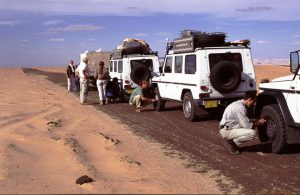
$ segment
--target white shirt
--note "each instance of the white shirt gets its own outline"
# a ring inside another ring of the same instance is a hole
[[[232,103],[225,109],[222,119],[220,123],[220,126],[227,126],[229,130],[232,129],[243,128],[247,129],[251,129],[253,125],[253,123],[250,123],[249,119],[247,116],[247,110],[246,106],[243,101],[244,100],[239,100]]]
[[[88,71],[88,67],[86,63],[84,62],[80,62],[79,66],[77,67],[76,71],[79,72],[79,76],[80,78],[84,78],[85,77],[84,72],[84,71],[87,72]]]

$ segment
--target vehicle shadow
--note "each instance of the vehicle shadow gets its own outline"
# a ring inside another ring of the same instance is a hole
[[[250,146],[246,146],[241,148],[241,151],[254,152],[272,153],[272,147],[271,143],[266,143],[262,144],[259,144]],[[285,154],[296,154],[300,153],[300,144],[291,144],[287,146]]]
[[[38,75],[42,75],[46,77],[46,79],[63,87],[66,87],[66,77],[64,73],[54,72],[49,72],[40,70],[33,68],[25,68],[23,67],[21,68],[24,73],[29,74]]]

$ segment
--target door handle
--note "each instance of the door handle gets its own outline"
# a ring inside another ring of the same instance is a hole
[[[291,89],[295,89],[295,86],[291,86]]]

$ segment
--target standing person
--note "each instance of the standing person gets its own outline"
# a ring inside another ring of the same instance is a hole
[[[95,72],[94,78],[97,80],[96,85],[97,83],[98,94],[99,92],[100,105],[108,104],[108,100],[106,96],[106,87],[108,82],[110,78],[109,73],[106,68],[105,70],[104,67],[104,62],[102,61],[100,61],[99,66]]]
[[[74,91],[78,90],[75,88],[77,88],[75,82],[75,69],[73,60],[71,60],[69,64],[68,63],[66,71],[67,83],[67,90],[70,91]]]
[[[80,103],[82,104],[86,103],[86,101],[88,93],[88,88],[89,82],[88,77],[89,79],[88,71],[88,67],[87,62],[88,64],[88,60],[87,58],[83,58],[81,62],[77,68],[76,71],[77,71],[79,75],[80,89]]]
[[[240,154],[239,147],[237,147],[241,144],[254,139],[256,135],[255,127],[259,125],[265,124],[266,120],[264,119],[249,119],[247,115],[248,111],[254,104],[256,100],[256,91],[246,91],[242,99],[243,100],[238,100],[230,104],[225,110],[222,117],[220,124],[220,131],[219,131],[221,135],[225,140],[226,147],[231,154]]]
[[[142,112],[141,107],[145,106],[149,104],[153,103],[154,108],[156,107],[157,99],[156,101],[154,93],[152,93],[152,88],[150,88],[149,83],[147,80],[143,80],[140,84],[132,93],[129,100],[130,105],[134,105],[136,108],[136,112]]]
[[[74,65],[75,69],[75,76],[74,81],[76,88],[75,88],[78,93],[80,90],[80,80],[78,72],[76,72],[76,68],[77,69],[79,65]]]

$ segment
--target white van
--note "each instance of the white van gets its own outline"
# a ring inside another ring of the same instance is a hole
[[[158,101],[157,111],[163,110],[167,100],[173,100],[182,102],[184,115],[187,120],[193,121],[198,113],[199,109],[210,111],[216,110],[216,108],[224,107],[234,101],[243,97],[245,91],[251,90],[255,91],[256,87],[255,74],[252,62],[251,51],[247,45],[228,45],[224,46],[195,48],[195,51],[183,52],[174,54],[172,50],[166,55],[161,76],[152,79],[152,82],[156,89]]]
[[[157,55],[150,55],[134,54],[129,55],[125,55],[120,58],[116,58],[112,57],[110,61],[109,72],[112,80],[114,77],[118,78],[124,100],[128,102],[130,96],[132,92],[142,80],[151,78],[159,75],[159,60]]]

